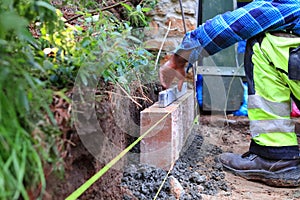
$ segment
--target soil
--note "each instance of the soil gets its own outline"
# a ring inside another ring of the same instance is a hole
[[[250,140],[249,127],[249,122],[247,117],[242,117],[214,115],[201,115],[200,120],[200,124],[195,126],[185,147],[178,160],[171,171],[169,172],[168,177],[159,194],[157,199],[176,199],[176,194],[171,192],[172,188],[170,184],[171,177],[176,179],[184,190],[179,199],[264,199],[285,200],[300,199],[300,188],[273,188],[260,183],[248,181],[223,170],[222,166],[218,163],[217,156],[223,152],[228,152],[243,153],[247,151]],[[112,169],[107,172],[85,192],[81,195],[79,199],[113,200],[146,199],[153,199],[162,183],[168,172],[151,166],[137,164],[134,165],[125,165],[123,171]],[[65,159],[65,170],[64,177],[60,180],[56,174],[51,174],[47,179],[47,189],[44,199],[64,199],[82,184],[89,178],[105,166],[95,159],[83,145],[78,135],[75,130],[70,136],[70,142],[75,145],[71,146]],[[99,120],[100,124],[105,127],[107,132],[114,129],[114,134],[121,136],[116,138],[126,138],[125,143],[120,139],[115,140],[125,146],[129,145],[134,139],[117,128],[117,124],[112,115],[113,108],[109,94],[97,107],[100,116],[104,114],[108,120]],[[131,106],[132,118],[139,122],[138,114],[140,110],[135,106]],[[157,98],[157,91],[146,93],[154,99]],[[108,89],[112,90],[109,85]],[[135,151],[138,151],[138,146]],[[146,107],[150,105],[143,105]]]
[[[202,116],[202,122],[200,134],[204,136],[204,145],[215,145],[219,147],[224,152],[245,153],[248,149],[250,141],[249,127],[249,123],[247,117],[235,117],[227,116],[228,119],[224,119],[224,116]],[[261,199],[284,200],[292,200],[300,199],[300,188],[276,188],[265,185],[261,183],[248,181],[242,178],[225,171],[225,180],[230,190],[229,192],[223,191],[219,191],[216,195],[212,196],[206,195],[202,195],[202,199],[226,199],[230,200],[235,199]],[[225,124],[222,123],[225,121]],[[210,156],[214,156],[213,154]]]
[[[219,199],[238,200],[242,199],[261,200],[265,199],[272,200],[293,200],[300,199],[300,188],[273,188],[257,182],[251,182],[239,177],[233,175],[223,170],[222,166],[218,163],[217,156],[223,152],[228,152],[243,153],[247,151],[250,140],[249,127],[249,122],[247,117],[241,117],[214,115],[201,115],[199,125],[195,126],[188,141],[185,149],[171,171],[168,175],[176,179],[184,190],[179,199],[197,199],[212,200]],[[168,172],[154,167],[136,164],[124,166],[123,170],[110,169],[86,191],[81,195],[79,199],[86,200],[104,200],[153,199],[153,198]],[[103,168],[104,164],[98,161],[85,147],[75,129],[69,130],[67,136],[63,139],[69,140],[64,158],[63,156],[65,168],[63,175],[54,173],[50,173],[47,177],[47,185],[46,192],[43,199],[48,200],[57,200],[64,199],[96,173]],[[96,108],[99,124],[114,143],[118,144],[124,148],[133,142],[136,138],[129,135],[118,127],[118,122],[114,118],[113,112],[114,110],[111,93],[106,93],[115,90],[109,85],[102,85],[100,90],[98,91],[104,98],[96,104]],[[157,199],[176,199],[175,194],[171,192],[172,188],[169,177],[166,181]],[[139,125],[139,113],[142,109],[131,103],[129,113],[124,113],[124,119],[129,117]],[[152,85],[146,93],[147,97],[153,101],[157,101],[157,94],[161,87]],[[62,10],[66,19],[74,17],[74,8],[70,9],[63,7]],[[140,101],[144,109],[151,104],[151,101]],[[133,96],[144,97],[145,94],[137,91]],[[119,14],[119,8],[114,8],[113,13]],[[138,145],[132,151],[139,153]],[[108,1],[108,6],[116,1]],[[62,2],[57,0],[52,2]]]

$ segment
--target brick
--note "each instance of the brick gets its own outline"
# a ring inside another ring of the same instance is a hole
[[[169,169],[172,164],[178,159],[180,152],[183,147],[188,136],[191,130],[193,125],[194,115],[194,94],[192,90],[188,90],[187,94],[183,96],[172,104],[165,108],[159,108],[157,103],[146,109],[141,112],[141,129],[140,134],[142,135],[161,119],[166,116],[166,118],[153,128],[141,142],[140,145],[141,149],[140,158],[140,162],[145,164],[149,164],[163,169]]]

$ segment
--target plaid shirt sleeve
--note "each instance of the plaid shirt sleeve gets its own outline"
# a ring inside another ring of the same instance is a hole
[[[252,37],[262,32],[274,30],[291,30],[298,34],[300,33],[300,0],[285,0],[280,1],[264,0],[256,0],[246,5],[231,12],[227,12],[223,14],[215,16],[215,17],[207,21],[196,29],[187,33],[179,47],[177,48],[176,53],[186,58],[189,62],[193,63],[199,58],[200,54],[204,55],[203,50],[204,49],[206,53],[204,54],[212,55],[238,42]]]

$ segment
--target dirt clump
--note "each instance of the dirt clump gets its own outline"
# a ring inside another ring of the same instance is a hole
[[[95,95],[100,98],[95,101],[95,112],[98,120],[94,123],[99,123],[100,132],[95,132],[89,135],[82,135],[77,132],[75,128],[68,132],[66,139],[69,145],[64,159],[65,170],[63,175],[54,173],[50,173],[47,177],[47,184],[46,193],[43,198],[47,200],[53,199],[57,200],[64,199],[73,192],[108,163],[98,160],[85,145],[85,137],[95,137],[95,143],[97,143],[96,135],[103,134],[104,138],[122,150],[132,143],[138,135],[139,114],[141,110],[149,106],[157,101],[159,92],[162,87],[154,83],[144,86],[142,92],[140,87],[132,91],[131,96],[137,99],[136,102],[131,101],[122,91],[111,84],[103,81],[99,81],[98,90],[95,91]],[[79,199],[95,199],[99,200],[116,199],[123,199],[123,192],[120,186],[124,171],[112,168],[108,171],[86,191],[81,195]],[[101,142],[97,145],[107,154],[111,153],[104,149],[107,148]],[[132,126],[127,126],[129,120],[136,125]],[[132,151],[138,153],[139,150],[138,145]],[[120,161],[122,166],[126,162],[126,158]],[[78,118],[88,121],[83,115]],[[142,107],[136,106],[138,102]],[[147,101],[143,100],[147,97]],[[117,111],[118,116],[115,115]]]

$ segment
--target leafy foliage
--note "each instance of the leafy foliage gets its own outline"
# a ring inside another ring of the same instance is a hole
[[[143,42],[138,39],[135,35],[132,27],[128,25],[128,22],[122,22],[116,18],[110,12],[99,12],[99,15],[92,16],[89,13],[81,12],[84,16],[81,22],[81,26],[62,26],[58,25],[60,32],[49,36],[47,27],[43,27],[41,32],[42,34],[40,40],[47,51],[49,51],[48,56],[44,62],[44,68],[48,70],[44,75],[43,79],[48,79],[49,84],[58,88],[67,87],[73,83],[77,75],[86,86],[88,79],[93,78],[97,79],[103,76],[104,80],[116,83],[118,82],[129,90],[128,84],[133,81],[132,71],[134,71],[135,80],[142,80],[140,75],[148,76],[148,82],[154,75],[154,56],[143,48]],[[79,74],[79,68],[89,67],[87,71],[81,70]],[[88,27],[85,31],[82,27]],[[91,77],[91,74],[96,75]]]
[[[127,19],[133,27],[143,27],[148,25],[149,19],[145,14],[146,13],[152,10],[156,4],[156,1],[142,1],[141,0],[142,4],[138,4],[135,8],[127,4],[123,3],[122,2],[122,6],[125,8],[127,15]]]
[[[23,199],[38,198],[28,195],[40,188],[39,193],[41,197],[45,188],[44,164],[48,163],[55,166],[59,160],[59,154],[55,143],[61,134],[57,127],[49,107],[54,91],[72,87],[77,76],[85,84],[90,78],[99,79],[96,75],[100,74],[107,81],[120,84],[129,90],[129,84],[134,80],[140,81],[153,79],[154,72],[153,55],[144,49],[141,41],[132,35],[132,28],[129,24],[137,26],[148,24],[144,15],[150,8],[135,7],[137,14],[132,14],[130,18],[131,22],[121,21],[108,12],[99,12],[99,15],[92,15],[86,11],[81,11],[84,17],[77,26],[65,23],[61,12],[57,10],[46,0],[1,0],[0,5],[0,92],[0,190],[0,199]],[[31,24],[39,33],[39,37],[35,39],[29,31]],[[89,70],[78,71],[86,66]],[[90,7],[95,6],[91,2]]]
[[[154,80],[155,74],[153,58],[153,55],[144,49],[142,48],[138,48],[121,55],[112,64],[108,66],[108,68],[104,70],[103,74],[104,80],[108,80],[114,83],[118,83],[121,85],[128,91],[130,90],[130,83],[138,80],[141,83],[148,83]]]
[[[42,164],[41,156],[45,156],[42,160],[48,160],[49,154],[43,154],[44,148],[36,139],[32,134],[40,129],[37,125],[38,120],[42,125],[45,114],[51,115],[48,105],[51,101],[52,91],[45,88],[45,84],[36,75],[44,72],[45,70],[39,61],[35,58],[37,53],[41,53],[41,50],[36,42],[27,29],[30,21],[38,20],[42,23],[52,26],[52,20],[56,20],[55,8],[45,1],[29,0],[23,0],[17,1],[5,0],[0,3],[0,41],[1,45],[0,54],[0,92],[0,151],[0,199],[19,199],[21,195],[23,199],[29,199],[28,190],[35,190],[38,184],[42,184],[42,191],[45,187],[45,181]]]

